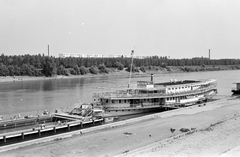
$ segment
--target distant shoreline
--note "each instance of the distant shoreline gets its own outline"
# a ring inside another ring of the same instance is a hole
[[[144,76],[152,74],[160,74],[179,73],[197,72],[216,71],[236,70],[240,70],[238,69],[234,69],[230,66],[224,65],[220,66],[208,66],[204,67],[198,66],[170,66],[166,68],[153,67],[151,70],[147,69],[146,72],[141,72],[133,73],[132,76],[137,75]],[[75,75],[66,76],[62,75],[56,75],[52,77],[48,77],[42,76],[38,77],[34,76],[1,76],[0,79],[0,83],[3,82],[13,82],[24,81],[51,80],[63,79],[80,78],[96,77],[107,76],[117,76],[119,75],[128,77],[130,73],[124,70],[122,70],[120,71],[106,73],[96,74]]]

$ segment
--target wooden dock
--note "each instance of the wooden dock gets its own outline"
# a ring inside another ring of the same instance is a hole
[[[2,132],[0,132],[0,146],[9,145],[9,144],[18,143],[23,141],[36,139],[39,138],[67,132],[72,131],[79,130],[85,128],[90,127],[104,123],[104,119],[103,118],[95,119],[90,119],[86,121],[83,121],[81,116],[65,114],[66,113],[56,113],[49,116],[45,116],[19,119],[15,120],[8,120],[0,121],[0,127],[2,130]],[[13,127],[15,131],[8,131],[12,129]]]

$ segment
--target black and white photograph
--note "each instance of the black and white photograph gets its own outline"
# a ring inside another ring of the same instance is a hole
[[[240,156],[240,25],[240,0],[235,0],[0,0],[0,157],[236,157]]]

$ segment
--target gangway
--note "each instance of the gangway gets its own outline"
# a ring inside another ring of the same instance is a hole
[[[77,120],[81,120],[84,118],[81,116],[77,115],[73,115],[65,113],[54,113],[53,115],[55,116],[53,117],[65,119],[73,121]]]

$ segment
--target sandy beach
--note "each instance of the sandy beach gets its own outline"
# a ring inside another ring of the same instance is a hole
[[[129,72],[123,70],[121,71],[111,72],[107,74],[103,73],[104,74],[99,74],[93,75],[95,74],[76,75],[65,76],[63,75],[56,75],[52,77],[38,76],[40,77],[32,76],[0,76],[0,83],[3,82],[10,82],[27,81],[32,81],[49,80],[65,79],[78,78],[84,78],[93,77],[110,76],[115,76],[113,75],[121,76],[119,75],[128,77],[129,76]],[[148,73],[135,73],[137,74],[132,74],[135,75],[151,75]],[[158,72],[161,73],[163,72]]]
[[[104,130],[96,131],[80,135],[75,135],[69,138],[53,140],[54,141],[29,146],[0,153],[0,156],[22,156],[26,157],[35,156],[42,156],[46,157],[55,156],[97,156],[151,156],[218,156],[230,151],[240,145],[239,136],[240,138],[240,99],[235,97],[236,98],[226,98],[216,101],[207,103],[206,106],[195,106],[155,114],[152,119],[137,122],[117,127],[108,128]],[[182,128],[188,128],[193,131],[184,133],[179,130]],[[174,132],[170,132],[170,128],[175,128]]]
[[[46,77],[42,76],[38,77],[32,76],[14,76],[14,77],[12,76],[0,77],[0,82],[13,82],[17,81],[15,82],[20,81],[29,81],[50,80],[62,79],[77,78],[90,77],[103,76],[101,75],[93,75],[90,74],[86,75],[79,75],[67,76],[59,75],[51,77]]]

